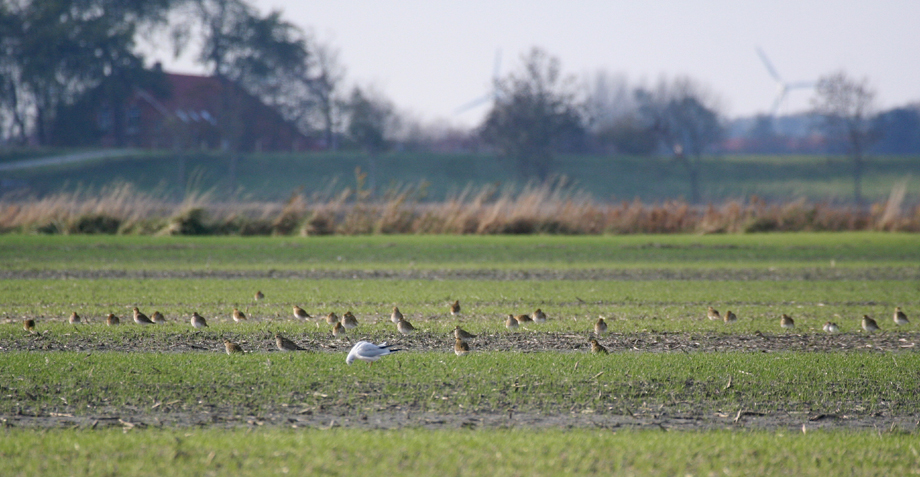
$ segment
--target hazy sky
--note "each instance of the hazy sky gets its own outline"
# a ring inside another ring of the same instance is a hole
[[[788,81],[813,80],[822,75],[842,68],[855,77],[867,77],[878,93],[879,106],[890,107],[920,100],[920,0],[745,1],[741,0],[631,1],[597,0],[542,1],[538,0],[255,0],[262,12],[280,8],[288,20],[338,47],[350,81],[374,85],[401,108],[426,120],[445,119],[464,126],[478,123],[487,108],[483,107],[455,116],[455,108],[488,92],[496,50],[502,50],[502,73],[519,66],[521,54],[538,45],[560,59],[565,72],[580,76],[600,69],[626,75],[631,82],[652,82],[662,75],[688,75],[704,83],[721,96],[727,115],[740,116],[769,111],[776,94],[776,85],[754,51],[759,45],[771,59],[777,71]],[[781,112],[807,110],[811,91],[791,91]],[[195,71],[186,61],[169,64],[174,70]]]

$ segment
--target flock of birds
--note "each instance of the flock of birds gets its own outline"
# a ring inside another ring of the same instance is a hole
[[[707,315],[710,320],[717,321],[723,321],[726,323],[732,323],[737,321],[737,316],[730,310],[726,312],[724,316],[720,315],[719,311],[709,305]],[[861,328],[867,332],[873,332],[881,330],[876,320],[872,318],[868,315],[864,315],[861,322]],[[894,310],[893,321],[897,326],[909,325],[909,320],[905,314],[898,305]],[[780,319],[780,326],[784,329],[793,329],[795,325],[794,319],[783,312]],[[839,327],[835,322],[827,321],[822,328],[826,333],[835,333],[839,331]]]
[[[352,364],[356,359],[370,364],[387,355],[402,350],[386,343],[376,344],[366,341],[359,341],[351,349],[346,358],[346,364]],[[335,338],[345,338],[347,331],[358,327],[358,320],[351,311],[347,311],[340,319],[333,311],[325,316],[325,321],[333,326],[332,333]],[[532,315],[522,314],[517,315],[509,314],[505,322],[506,329],[513,330],[531,323],[546,323],[547,315],[538,307]],[[457,356],[464,356],[470,352],[469,341],[477,336],[465,331],[458,324],[453,331],[455,339],[454,351]],[[160,324],[168,322],[165,317],[157,310],[149,317],[140,311],[138,307],[133,307],[133,322],[142,325]],[[390,318],[400,334],[408,335],[417,330],[404,316],[395,305]],[[590,339],[593,354],[607,354],[608,350],[595,339],[607,331],[608,326],[602,316],[594,324],[594,338]],[[722,321],[726,324],[736,322],[739,318],[730,310],[723,315],[709,305],[707,315],[710,320]],[[279,333],[275,334],[276,347],[281,351],[303,351],[304,349]],[[868,332],[875,332],[881,329],[876,321],[868,315],[864,315],[861,324],[862,329]],[[194,311],[189,321],[191,326],[197,329],[208,327],[206,319]],[[906,315],[899,306],[894,310],[893,321],[899,326],[910,324]],[[225,350],[228,355],[245,352],[241,346],[228,340],[224,340]],[[299,320],[312,320],[312,316],[299,306],[293,305],[293,316]],[[794,319],[783,312],[780,319],[780,326],[784,329],[793,329],[795,325]],[[246,322],[247,316],[237,308],[234,308],[231,316],[234,322]],[[836,323],[829,321],[823,325],[823,331],[830,333],[838,332],[839,328]],[[108,326],[120,325],[120,319],[110,312],[105,320]],[[450,314],[457,317],[460,313],[460,304],[458,300],[450,305]],[[24,330],[34,332],[35,323],[34,319],[27,319],[23,321]],[[69,324],[79,324],[83,321],[75,311],[69,317]],[[258,290],[253,298],[257,301],[264,299],[264,294]]]

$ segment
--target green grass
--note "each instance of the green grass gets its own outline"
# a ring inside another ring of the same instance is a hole
[[[804,197],[812,200],[851,201],[853,192],[851,169],[845,158],[818,156],[748,156],[707,157],[703,162],[701,185],[704,201],[718,201],[755,195],[774,200]],[[26,181],[39,194],[82,187],[97,189],[114,182],[132,181],[142,190],[155,191],[170,197],[180,197],[186,189],[215,191],[221,199],[228,190],[229,157],[219,153],[189,152],[184,155],[185,169],[183,182],[179,182],[180,157],[171,152],[150,152],[139,155],[135,151],[124,157],[73,165],[9,172],[9,178]],[[237,166],[236,196],[261,200],[283,200],[294,190],[302,188],[310,193],[318,190],[330,193],[354,185],[354,169],[371,170],[368,160],[362,153],[341,152],[337,153],[243,154]],[[556,159],[553,172],[566,175],[574,184],[600,200],[631,200],[637,197],[647,202],[690,196],[684,171],[666,157],[595,156],[564,156]],[[507,185],[524,183],[512,163],[487,154],[448,154],[399,152],[385,155],[377,159],[375,180],[380,190],[394,184],[418,184],[423,181],[430,183],[429,198],[439,200],[472,184],[476,186],[498,183]],[[920,164],[915,157],[883,156],[869,159],[863,181],[863,194],[870,200],[885,200],[893,184],[911,175],[920,175]],[[908,198],[913,201],[920,193],[920,183],[909,184]],[[19,151],[7,157],[25,157],[25,152]]]
[[[0,473],[11,476],[50,475],[285,475],[483,475],[506,476],[531,475],[783,475],[812,476],[841,475],[911,475],[920,471],[919,446],[915,435],[898,433],[854,432],[728,432],[692,432],[569,430],[434,431],[417,429],[395,431],[317,430],[156,430],[110,431],[65,430],[53,432],[10,430],[0,432]]]
[[[736,411],[819,413],[864,416],[878,412],[891,416],[912,416],[920,403],[920,354],[814,353],[801,352],[761,353],[617,353],[597,357],[583,352],[559,353],[482,352],[459,358],[448,352],[402,352],[372,365],[345,365],[345,353],[257,353],[229,356],[218,350],[207,353],[143,353],[8,352],[3,355],[4,365],[0,373],[0,412],[7,414],[47,415],[52,412],[94,416],[117,414],[123,409],[134,409],[141,417],[169,417],[170,413],[220,412],[229,415],[251,415],[260,418],[298,409],[331,410],[346,419],[379,412],[407,411],[463,414],[517,412],[548,414],[587,413],[613,415],[658,413],[664,408],[669,415],[708,416],[717,411],[733,415]],[[251,348],[270,346],[271,334],[244,345]]]
[[[204,272],[219,270],[376,270],[487,269],[510,270],[547,269],[693,269],[745,268],[750,269],[822,267],[852,268],[857,267],[917,267],[920,263],[920,240],[912,234],[859,232],[855,233],[810,233],[745,235],[523,236],[380,236],[285,238],[275,237],[165,237],[0,235],[0,270],[186,270]]]
[[[784,312],[796,318],[798,332],[820,332],[824,321],[836,321],[844,332],[859,330],[859,321],[865,313],[878,319],[883,328],[890,328],[890,316],[895,306],[902,306],[912,317],[920,307],[920,288],[915,281],[874,280],[870,281],[663,281],[549,280],[543,281],[439,280],[189,279],[25,279],[0,281],[0,293],[3,297],[0,318],[16,321],[17,326],[0,326],[0,339],[22,335],[18,321],[25,317],[36,318],[40,330],[50,329],[58,334],[75,330],[65,322],[73,310],[90,323],[77,330],[105,337],[137,332],[164,335],[185,331],[192,312],[197,311],[213,325],[227,324],[228,330],[254,332],[260,330],[317,331],[314,326],[293,322],[292,305],[299,305],[317,318],[333,311],[340,315],[349,310],[355,313],[363,325],[361,332],[379,336],[394,332],[388,319],[392,306],[397,305],[420,329],[436,333],[449,331],[458,322],[447,315],[448,303],[459,298],[464,310],[462,321],[471,332],[502,332],[506,314],[530,313],[540,306],[551,318],[539,330],[580,332],[589,330],[598,316],[605,316],[613,332],[710,332],[745,333],[778,331],[777,319]],[[138,329],[133,326],[109,329],[103,325],[106,314],[113,313],[129,322],[133,305],[150,315],[156,309],[179,326]],[[731,326],[706,319],[706,308],[711,305],[724,312],[731,309],[741,320]],[[235,326],[229,317],[234,307],[242,309],[255,323]],[[264,291],[266,299],[256,304],[251,299],[256,290]]]

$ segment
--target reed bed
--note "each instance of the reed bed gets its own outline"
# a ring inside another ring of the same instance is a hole
[[[239,200],[217,201],[208,193],[189,194],[181,203],[136,190],[132,184],[121,184],[94,192],[59,193],[36,199],[0,198],[0,231],[7,233],[88,234],[253,235],[464,234],[609,234],[746,233],[782,231],[850,231],[871,230],[920,232],[920,205],[904,205],[904,190],[896,184],[888,200],[865,207],[827,203],[811,203],[801,200],[783,203],[768,203],[756,197],[700,206],[677,200],[651,204],[638,201],[614,203],[598,202],[585,193],[562,186],[530,185],[517,190],[491,185],[479,188],[468,187],[441,202],[424,201],[427,184],[395,186],[375,198],[359,184],[335,195],[309,195],[295,191],[285,203]]]

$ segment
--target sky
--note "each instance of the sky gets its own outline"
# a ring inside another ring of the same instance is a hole
[[[521,55],[537,45],[560,60],[565,73],[583,77],[601,70],[626,76],[632,84],[652,84],[663,76],[687,75],[708,86],[720,99],[724,113],[731,118],[770,112],[778,87],[755,51],[761,47],[785,81],[809,81],[841,69],[856,79],[866,78],[877,93],[877,105],[883,109],[920,101],[920,0],[768,0],[758,1],[732,0],[556,0],[251,0],[263,13],[280,9],[286,19],[339,50],[350,84],[371,85],[393,101],[400,110],[424,121],[445,121],[460,126],[475,126],[486,113],[487,105],[456,114],[457,108],[489,92],[497,52],[501,51],[501,75],[519,68]],[[782,114],[808,110],[812,91],[793,90],[779,109]],[[187,58],[171,59],[166,51],[157,54],[169,70],[180,72],[200,72]]]

